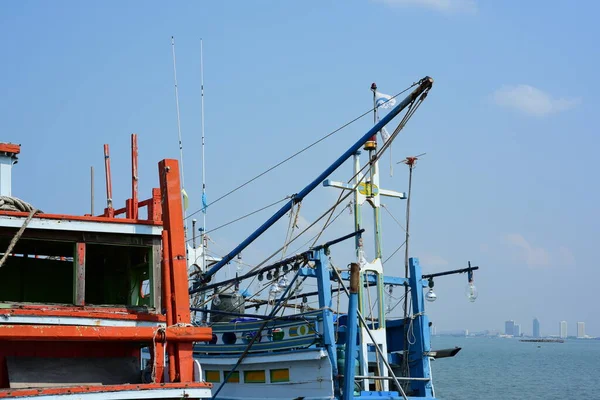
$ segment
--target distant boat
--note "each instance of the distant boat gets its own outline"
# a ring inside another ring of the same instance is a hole
[[[562,339],[521,339],[520,342],[525,342],[544,343],[564,343],[564,340]]]

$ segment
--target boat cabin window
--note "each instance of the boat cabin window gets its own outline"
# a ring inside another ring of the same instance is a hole
[[[51,239],[33,238],[22,237],[0,270],[0,302],[90,305],[142,306],[153,308],[155,304],[160,304],[160,238],[148,238],[141,240],[133,236],[129,239],[138,239],[135,245],[125,244],[85,242],[85,235],[81,234],[83,240],[60,240],[60,234],[66,232],[55,232],[56,236]],[[0,232],[0,249],[6,249],[15,232]],[[103,241],[99,234],[90,234],[96,241]],[[127,241],[119,238],[122,243]]]

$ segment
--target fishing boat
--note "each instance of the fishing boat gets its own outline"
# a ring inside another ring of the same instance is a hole
[[[107,207],[101,215],[61,215],[44,212],[13,196],[11,189],[12,169],[22,148],[18,144],[0,143],[0,298],[0,399],[88,400],[97,399],[203,399],[211,397],[211,383],[205,383],[200,363],[192,357],[192,343],[212,339],[211,328],[191,325],[178,161],[166,159],[158,164],[160,187],[152,190],[152,196],[145,200],[138,200],[137,135],[132,135],[132,196],[120,210],[113,207],[108,144],[104,147],[107,184]],[[149,356],[142,366],[141,348],[147,348]]]
[[[297,193],[269,219],[228,254],[207,261],[206,240],[202,240],[199,248],[190,249],[195,258],[190,262],[190,292],[197,325],[212,327],[212,338],[194,345],[194,358],[201,363],[205,381],[213,383],[212,398],[238,400],[267,399],[435,399],[430,363],[432,359],[455,356],[461,348],[433,350],[430,344],[430,323],[424,307],[426,301],[434,301],[433,280],[439,276],[463,273],[468,275],[470,301],[477,297],[472,275],[478,266],[424,275],[417,258],[408,257],[408,242],[406,248],[405,277],[386,275],[386,270],[398,271],[398,267],[384,268],[381,251],[380,198],[386,196],[410,200],[410,188],[407,194],[379,188],[378,160],[426,97],[433,85],[433,79],[426,77],[411,86],[412,91],[394,107],[395,98],[381,96],[373,83],[374,125],[324,171]],[[236,260],[240,253],[271,226],[286,215],[290,218],[290,226],[294,227],[301,203],[308,194],[320,185],[337,188],[342,192],[336,204],[322,215],[329,216],[344,199],[353,196],[354,231],[342,237],[324,242],[270,264],[260,263],[246,273],[223,279],[216,278],[218,271]],[[362,208],[369,205],[374,217],[375,257],[367,261],[363,237]],[[386,311],[386,291],[395,286],[404,291],[404,318],[389,318]],[[346,257],[348,267],[341,267],[330,261],[337,245],[346,240],[354,240],[356,254],[336,255],[336,259]],[[346,183],[333,181],[329,176],[351,157],[354,162],[353,176]],[[407,112],[393,132],[379,148],[376,136],[402,111]],[[245,291],[256,280],[268,293],[262,299]],[[317,290],[306,291],[304,281],[316,282]],[[378,111],[383,104],[392,109],[380,119]],[[364,167],[360,161],[361,150],[367,152],[368,160]],[[308,298],[318,298],[317,307],[308,307]],[[412,169],[417,157],[408,157],[405,162]],[[343,298],[344,309],[340,309],[339,298]]]
[[[426,77],[412,85],[410,94],[380,119],[377,113],[381,100],[373,87],[375,125],[246,239],[222,258],[208,255],[205,230],[201,233],[200,247],[187,245],[179,164],[177,160],[163,159],[158,166],[160,185],[147,200],[138,200],[137,135],[132,135],[132,193],[122,209],[113,208],[109,148],[104,148],[107,206],[101,215],[74,216],[45,213],[11,195],[11,171],[22,148],[13,144],[0,144],[0,293],[0,399],[166,399],[170,398],[211,399],[363,399],[374,397],[388,399],[435,399],[430,360],[454,356],[460,349],[430,349],[429,320],[424,307],[426,300],[434,301],[433,278],[467,272],[471,301],[476,297],[473,281],[473,267],[424,275],[417,258],[406,258],[404,277],[386,275],[380,249],[380,196],[410,199],[410,183],[408,195],[379,188],[378,160],[432,89],[433,79]],[[250,272],[226,279],[217,279],[217,272],[237,258],[241,252],[287,213],[292,221],[305,197],[321,184],[341,190],[340,199],[323,215],[327,215],[349,196],[353,196],[355,229],[342,237],[311,245],[308,249],[275,262],[256,265]],[[374,217],[375,257],[368,261],[363,240],[362,207],[371,206]],[[404,318],[389,318],[386,312],[386,288],[404,288]],[[331,256],[345,240],[354,240],[355,254],[344,254],[348,267],[341,268],[332,262]],[[333,182],[329,177],[352,157],[355,171],[348,183]],[[407,112],[389,138],[378,148],[377,136],[402,110]],[[241,289],[244,283],[255,278],[269,291],[262,300]],[[316,282],[317,291],[306,291],[302,284],[306,280]],[[360,150],[367,152],[368,162],[361,167]],[[309,308],[307,298],[317,298],[317,307]],[[417,158],[409,157],[405,164],[413,166]],[[383,103],[390,105],[396,101],[387,97]],[[345,299],[334,306],[333,298]],[[145,219],[139,210],[148,210]]]

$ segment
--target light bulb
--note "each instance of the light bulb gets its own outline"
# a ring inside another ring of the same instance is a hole
[[[213,298],[212,303],[213,305],[218,306],[221,304],[221,300],[219,296],[217,295]]]
[[[270,296],[274,296],[281,291],[281,290],[278,284],[275,283],[271,285],[269,292]]]
[[[431,287],[427,293],[426,292],[425,299],[430,302],[434,302],[437,298],[437,296],[434,292],[432,288]]]
[[[278,281],[278,285],[280,289],[286,289],[288,285],[288,282],[286,277],[284,276]]]
[[[476,288],[472,281],[467,285],[465,292],[466,295],[469,300],[469,301],[474,302],[476,299],[478,295],[477,289]]]

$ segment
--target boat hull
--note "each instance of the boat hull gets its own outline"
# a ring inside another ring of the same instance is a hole
[[[311,399],[329,399],[334,398],[334,387],[332,375],[332,366],[326,351],[317,348],[273,353],[255,354],[248,355],[237,369],[239,373],[235,374],[234,383],[231,379],[222,388],[219,393],[217,399],[224,400],[255,400],[293,399],[302,398],[306,400]],[[196,354],[195,358],[202,366],[205,380],[213,384],[213,396],[226,378],[226,374],[238,360],[239,355],[221,356]]]

